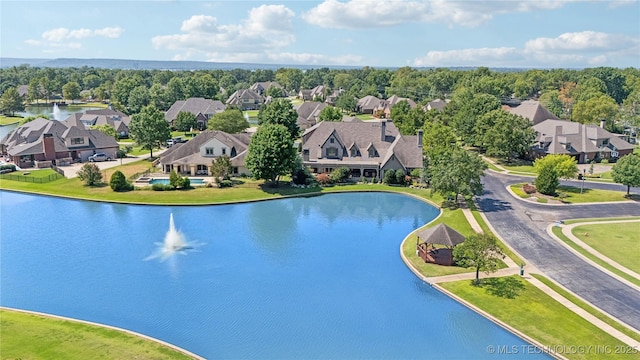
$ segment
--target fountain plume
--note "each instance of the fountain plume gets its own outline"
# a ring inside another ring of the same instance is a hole
[[[145,259],[146,260],[157,258],[164,260],[176,253],[182,253],[194,249],[194,244],[191,244],[186,241],[184,235],[176,229],[174,222],[173,214],[171,212],[169,222],[169,228],[162,243],[156,243],[158,249],[150,256]]]

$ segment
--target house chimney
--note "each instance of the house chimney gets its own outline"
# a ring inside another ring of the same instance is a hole
[[[555,135],[557,135],[555,136],[562,135],[562,127],[563,126],[559,125],[555,127]]]
[[[422,147],[423,145],[423,130],[421,129],[419,129],[417,135],[417,145],[418,147]]]
[[[385,141],[386,137],[386,122],[387,121],[383,120],[381,122],[381,141]]]
[[[604,129],[605,128],[606,120],[607,119],[601,119],[600,122],[600,127]]]
[[[42,139],[44,158],[45,156],[45,161],[50,161],[55,160],[56,156],[55,149],[53,134],[49,133],[45,133],[44,135],[43,133],[43,141]]]

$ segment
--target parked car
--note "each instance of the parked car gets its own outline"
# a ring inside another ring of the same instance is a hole
[[[90,156],[89,156],[88,160],[91,162],[95,162],[110,161],[111,159],[111,157],[104,153],[97,153]]]

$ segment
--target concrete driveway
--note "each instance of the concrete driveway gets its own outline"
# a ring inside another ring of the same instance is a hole
[[[98,162],[94,163],[102,170],[118,166],[122,164],[126,164],[149,158],[151,154],[139,155],[141,156],[123,158],[110,161]],[[77,163],[67,166],[60,166],[59,169],[63,170],[65,177],[70,178],[77,177],[77,173],[85,163]],[[165,151],[164,149],[158,151],[154,151],[154,156],[159,155]]]
[[[584,205],[563,205],[557,206],[531,203],[515,199],[505,188],[509,184],[531,180],[531,178],[499,174],[489,170],[483,181],[485,190],[484,194],[476,199],[478,205],[496,231],[506,242],[531,263],[551,278],[599,308],[640,331],[640,291],[628,285],[592,266],[560,244],[546,233],[547,226],[559,220],[578,218],[630,216],[640,216],[640,203],[630,202]],[[626,192],[626,187],[614,184],[586,183],[584,187],[614,189]]]

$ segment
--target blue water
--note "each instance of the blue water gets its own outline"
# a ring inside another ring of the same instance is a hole
[[[410,272],[399,258],[399,245],[406,234],[437,216],[437,209],[415,199],[397,194],[375,193],[336,194],[235,205],[182,207],[137,206],[78,201],[0,191],[1,208],[0,305],[49,313],[118,326],[167,341],[208,358],[259,359],[339,359],[496,358],[486,350],[488,345],[526,345],[522,340],[430,287]],[[143,260],[156,251],[168,230],[170,213],[188,242],[198,245],[195,252],[177,254],[166,260]]]
[[[153,184],[169,184],[170,180],[167,178],[156,178],[158,179],[153,179],[148,183]],[[191,186],[192,185],[203,185],[204,183],[204,179],[200,178],[189,178]]]

